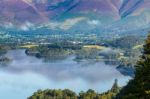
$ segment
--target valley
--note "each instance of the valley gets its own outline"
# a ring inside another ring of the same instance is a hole
[[[150,99],[150,84],[149,86],[150,78],[150,36],[148,31],[150,30],[150,0],[0,0],[0,94],[0,99]]]

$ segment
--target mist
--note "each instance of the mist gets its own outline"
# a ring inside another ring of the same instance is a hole
[[[39,89],[44,89],[48,88],[53,89],[63,89],[68,88],[73,90],[77,92],[80,92],[81,90],[85,91],[89,89],[93,89],[99,92],[103,92],[109,90],[111,87],[114,81],[114,79],[118,79],[119,82],[118,82],[120,86],[122,86],[126,84],[130,78],[129,76],[125,76],[120,73],[120,72],[116,70],[116,66],[107,65],[103,62],[96,62],[86,61],[79,63],[78,63],[73,60],[75,56],[70,56],[67,58],[63,60],[54,62],[45,62],[44,59],[39,59],[35,57],[31,56],[27,56],[25,53],[25,50],[10,50],[12,51],[8,51],[8,52],[5,56],[10,58],[13,60],[6,66],[2,66],[2,63],[0,66],[1,71],[0,72],[0,92],[5,93],[0,95],[0,97],[7,97],[6,93],[11,90],[12,95],[14,98],[16,94],[16,99],[24,99],[23,97],[25,97],[29,96],[34,92]],[[26,91],[21,93],[20,92],[20,97],[18,98],[18,94],[21,90]],[[11,99],[11,95],[6,99]],[[5,89],[7,92],[4,91],[4,87]]]

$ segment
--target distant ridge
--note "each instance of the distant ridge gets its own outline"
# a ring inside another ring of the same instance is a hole
[[[0,0],[0,25],[5,28],[19,28],[23,30],[28,30],[29,27],[40,25],[47,24],[48,28],[53,29],[61,29],[66,26],[70,28],[66,28],[69,29],[76,29],[76,27],[81,25],[86,27],[97,28],[102,28],[104,27],[108,29],[109,27],[114,28],[113,25],[118,23],[122,30],[122,24],[124,27],[124,22],[123,22],[125,19],[129,27],[132,27],[132,24],[129,24],[133,17],[134,17],[133,22],[137,28],[143,26],[144,28],[148,26],[150,21],[148,18],[150,13],[149,8],[150,10],[150,1],[148,0]],[[68,20],[71,20],[72,24],[67,24]],[[142,25],[138,26],[137,26],[140,22],[141,24]],[[139,21],[139,23],[137,22],[135,21]],[[144,22],[144,24],[142,23],[141,22]]]

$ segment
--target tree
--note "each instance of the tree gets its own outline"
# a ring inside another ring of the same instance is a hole
[[[118,93],[120,89],[118,85],[118,80],[116,78],[115,81],[111,89],[111,92],[116,93]]]
[[[120,94],[118,94],[116,98],[119,99],[150,99],[150,35],[148,35],[148,37],[146,41],[144,46],[143,55],[142,55],[140,60],[137,62],[136,66],[136,70],[134,79],[129,82],[127,86],[126,86],[121,90]]]
[[[50,90],[48,89],[43,91],[39,90],[36,92],[30,97],[27,99],[77,99],[77,97],[76,93],[75,93],[72,91],[67,89],[63,90],[54,90],[56,89],[52,90]]]

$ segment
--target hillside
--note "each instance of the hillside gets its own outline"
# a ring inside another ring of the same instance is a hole
[[[137,63],[136,68],[137,66],[134,79],[129,82],[127,86],[124,87],[118,95],[116,99],[149,99],[150,97],[150,83],[149,85],[150,79],[150,35],[149,35],[146,41],[146,45],[145,43],[144,47],[143,56],[142,54],[141,58]]]
[[[34,30],[39,29],[44,29],[46,28],[50,30],[58,30],[64,32],[78,32],[76,31],[85,32],[98,32],[96,33],[109,32],[113,33],[115,32],[119,33],[132,31],[137,32],[138,29],[142,30],[148,28],[149,26],[150,21],[148,17],[150,16],[149,9],[150,1],[146,0],[92,0],[40,0],[1,0],[0,3],[0,26],[7,29],[19,29],[25,31],[27,31],[34,28]],[[80,27],[84,26],[84,28]]]

